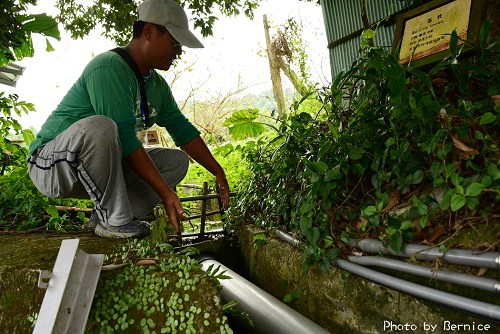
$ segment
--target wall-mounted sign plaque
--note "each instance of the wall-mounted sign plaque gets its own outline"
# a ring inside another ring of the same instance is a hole
[[[426,64],[443,57],[444,52],[449,49],[450,35],[455,30],[459,38],[459,45],[463,43],[467,38],[471,32],[472,28],[476,28],[480,25],[479,19],[482,15],[482,9],[484,0],[436,0],[417,8],[402,15],[398,18],[393,49],[399,48],[399,60],[400,64],[414,63],[415,66]]]

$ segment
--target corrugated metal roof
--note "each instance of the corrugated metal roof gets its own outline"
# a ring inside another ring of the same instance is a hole
[[[361,0],[321,0],[321,4],[329,48],[332,79],[341,71],[349,67],[358,55],[360,42],[360,35],[363,30]],[[366,0],[367,14],[369,23],[373,24],[398,12],[405,10],[417,0],[398,1],[400,0]],[[386,24],[379,25],[375,38],[375,43],[382,47],[391,48],[395,29],[395,23]]]

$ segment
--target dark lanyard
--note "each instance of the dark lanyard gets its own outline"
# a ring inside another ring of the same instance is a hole
[[[141,114],[143,123],[145,130],[149,121],[149,110],[146,93],[146,82],[141,74],[137,65],[130,55],[129,55],[127,51],[122,48],[118,47],[110,50],[120,55],[127,63],[134,73],[138,82],[140,92],[141,104]]]
[[[146,93],[146,82],[143,78],[141,83],[140,81],[139,84],[141,99],[141,112],[144,128],[145,130],[147,127],[147,125],[149,121],[149,110]]]

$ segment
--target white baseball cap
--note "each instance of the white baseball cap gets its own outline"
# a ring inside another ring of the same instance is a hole
[[[195,36],[189,29],[188,18],[182,6],[173,0],[144,0],[138,7],[139,20],[156,24],[163,26],[166,28],[176,41],[189,48],[204,48],[203,44]]]

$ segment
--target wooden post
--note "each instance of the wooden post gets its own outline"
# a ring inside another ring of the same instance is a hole
[[[207,199],[203,197],[202,204],[201,212],[200,225],[200,230],[199,239],[202,240],[205,238],[205,227],[206,219],[207,203]],[[203,196],[207,196],[208,194],[208,183],[204,181],[203,188]]]
[[[264,15],[263,18],[264,27],[266,43],[266,48],[269,61],[270,70],[273,89],[273,94],[277,104],[277,111],[280,116],[284,114],[286,109],[285,104],[283,93],[282,83],[281,79],[280,70],[275,52],[274,52],[270,38],[269,31],[269,26],[267,18],[267,15]]]

